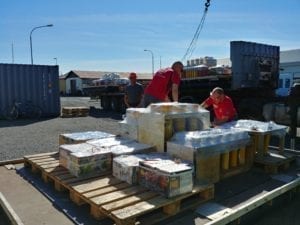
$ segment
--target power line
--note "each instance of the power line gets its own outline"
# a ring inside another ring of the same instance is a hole
[[[182,59],[182,61],[185,61],[186,58],[190,58],[194,51],[196,47],[197,42],[199,38],[200,33],[203,27],[205,20],[207,14],[208,8],[210,5],[210,0],[207,0],[205,4],[205,8],[203,14],[203,15],[198,26],[191,42],[187,50]]]

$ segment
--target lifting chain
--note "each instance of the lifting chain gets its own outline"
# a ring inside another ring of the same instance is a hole
[[[210,6],[210,0],[206,0],[208,1],[205,3],[205,11],[207,11],[209,6]]]

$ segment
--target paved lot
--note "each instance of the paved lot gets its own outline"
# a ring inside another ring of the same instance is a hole
[[[1,146],[0,157],[0,161],[10,160],[12,159],[21,158],[25,155],[38,153],[58,151],[58,140],[59,134],[65,133],[87,131],[93,131],[97,130],[117,134],[119,130],[119,125],[118,123],[121,119],[123,115],[110,112],[105,112],[101,110],[99,101],[90,101],[89,98],[71,97],[63,97],[61,100],[61,106],[86,106],[90,107],[90,115],[86,117],[61,118],[61,117],[36,120],[25,120],[25,119],[13,121],[0,120],[0,140]]]

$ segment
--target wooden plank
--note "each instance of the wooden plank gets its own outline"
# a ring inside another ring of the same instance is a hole
[[[27,155],[23,157],[26,159],[31,159],[44,157],[48,156],[55,155],[57,154],[58,156],[58,152],[57,151],[55,152],[43,153],[31,155]]]
[[[60,165],[59,164],[58,162],[52,162],[54,163],[50,163],[45,165],[41,164],[43,165],[38,165],[40,164],[36,163],[37,166],[43,169],[54,168]]]
[[[116,185],[110,185],[106,187],[90,191],[86,191],[88,192],[81,194],[86,198],[91,198],[105,194],[119,190],[126,189],[124,188],[129,188],[131,185],[127,183],[123,182]]]
[[[166,206],[170,204],[178,204],[178,201],[180,201],[196,194],[201,194],[199,195],[201,196],[197,198],[200,200],[200,198],[211,199],[213,196],[214,190],[214,186],[211,184],[207,185],[203,185],[195,186],[192,192],[168,199],[162,196],[158,196],[148,200],[137,203],[137,204],[126,207],[116,210],[112,211],[111,214],[116,220],[125,220],[129,219],[133,217],[135,218],[141,215],[151,211],[155,209],[160,208]]]
[[[138,202],[144,201],[150,199],[159,195],[157,192],[147,191],[147,192],[129,197],[124,199],[112,202],[101,206],[101,210],[102,209],[108,212],[122,208],[126,206],[131,205]]]
[[[81,182],[85,182],[83,181],[88,180],[92,178],[101,177],[98,175],[94,175],[96,176],[88,177],[75,177],[75,176],[71,178],[67,179],[66,179],[63,181],[65,186],[66,185],[67,185],[71,187],[70,185],[74,183]]]
[[[33,162],[36,163],[40,162],[55,161],[59,161],[59,157],[57,156],[44,156],[46,157],[39,158],[29,159]]]
[[[83,193],[87,191],[105,187],[110,185],[114,185],[122,182],[112,176],[107,176],[109,177],[102,177],[95,179],[85,181],[81,181],[77,183],[74,183],[70,184],[70,187],[76,191],[80,193]]]
[[[172,203],[173,201],[162,196],[158,196],[149,200],[140,202],[137,204],[122,208],[111,212],[112,215],[118,219],[123,220],[134,217],[134,218],[138,216],[144,214],[142,213],[148,212],[157,208],[159,208],[165,205]]]
[[[96,197],[90,199],[91,202],[97,205],[101,205],[112,202],[112,201],[119,200],[123,198],[128,197],[132,195],[142,193],[140,192],[145,192],[147,189],[143,187],[139,186],[133,186],[119,191],[117,191]]]
[[[55,163],[59,163],[58,160],[52,159],[41,159],[43,160],[33,161],[32,162],[38,165],[46,165]]]

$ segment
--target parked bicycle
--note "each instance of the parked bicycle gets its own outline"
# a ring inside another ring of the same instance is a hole
[[[12,106],[5,110],[4,115],[8,120],[14,120],[18,118],[33,118],[37,119],[41,117],[42,113],[42,111],[40,107],[34,104],[30,101],[22,102],[17,102],[15,101]]]

